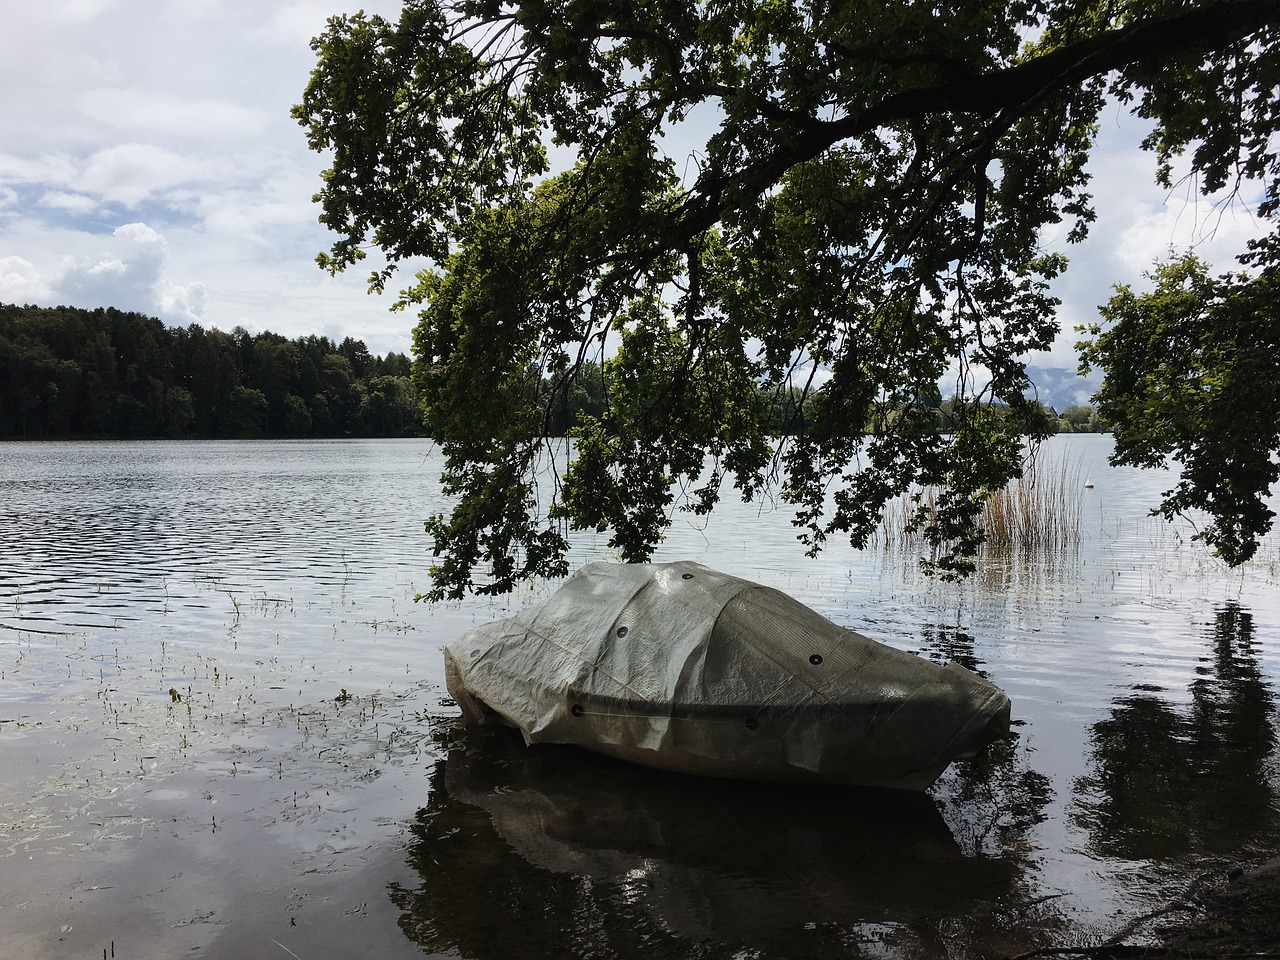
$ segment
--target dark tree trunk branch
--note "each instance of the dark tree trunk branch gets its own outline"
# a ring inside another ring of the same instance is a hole
[[[1174,16],[1132,24],[1060,47],[1025,62],[985,74],[950,72],[945,82],[893,94],[860,112],[830,122],[810,119],[796,125],[794,136],[755,163],[735,172],[708,171],[699,178],[677,216],[683,235],[693,236],[714,226],[726,207],[724,197],[731,185],[749,184],[761,191],[775,183],[793,166],[814,159],[838,143],[907,120],[951,112],[1000,118],[1002,124],[1027,113],[1056,92],[1151,58],[1153,50],[1159,50],[1161,61],[1201,54],[1236,43],[1266,28],[1280,27],[1280,4],[1274,0],[1229,0],[1194,8]]]

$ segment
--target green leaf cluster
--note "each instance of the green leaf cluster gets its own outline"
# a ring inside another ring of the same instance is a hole
[[[1211,276],[1206,265],[1192,255],[1171,258],[1153,273],[1154,289],[1142,295],[1123,285],[1100,311],[1105,322],[1090,329],[1091,338],[1082,345],[1084,362],[1099,365],[1106,375],[1097,399],[1101,415],[1111,424],[1116,441],[1113,463],[1160,468],[1172,459],[1180,468],[1178,481],[1155,511],[1170,519],[1177,515],[1202,519],[1203,527],[1195,534],[1232,566],[1251,559],[1275,517],[1264,499],[1280,477],[1275,451],[1280,450],[1280,246],[1273,237],[1255,244],[1246,262],[1260,268],[1257,273]]]

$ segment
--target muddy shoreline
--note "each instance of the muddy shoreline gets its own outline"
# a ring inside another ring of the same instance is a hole
[[[1210,876],[1188,899],[1189,910],[1183,912],[1181,922],[1168,925],[1160,931],[1161,945],[1169,955],[1191,957],[1280,956],[1280,854],[1272,853],[1248,865]]]
[[[1040,948],[1005,957],[1001,960],[1032,960],[1045,957],[1116,958],[1173,958],[1177,960],[1227,960],[1237,958],[1280,958],[1280,853],[1259,854],[1246,865],[1237,865],[1226,870],[1216,869],[1200,874],[1191,881],[1184,896],[1128,923],[1123,930],[1099,944]]]

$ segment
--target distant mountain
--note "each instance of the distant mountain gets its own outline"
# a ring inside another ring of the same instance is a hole
[[[1067,407],[1074,405],[1093,406],[1092,395],[1101,387],[1102,371],[1095,370],[1087,377],[1080,377],[1075,368],[1028,366],[1027,372],[1035,386],[1034,396],[1042,403],[1052,406],[1060,412]]]

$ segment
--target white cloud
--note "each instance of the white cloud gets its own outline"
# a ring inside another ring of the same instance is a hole
[[[86,22],[97,18],[117,5],[117,0],[60,0],[60,2],[33,4],[29,6],[36,8],[43,8],[43,12],[52,23]]]
[[[167,276],[168,244],[164,237],[144,223],[129,223],[115,229],[110,247],[97,255],[73,259],[66,263],[61,277],[54,285],[57,296],[69,304],[86,307],[108,305],[155,315],[168,322],[185,324],[203,320],[205,293],[203,282],[176,284]]]
[[[96,281],[105,279],[107,283],[115,283],[117,278],[123,278],[129,270],[121,259],[105,259],[91,264],[87,264],[84,270],[84,275]]]
[[[50,296],[51,290],[34,265],[21,257],[15,256],[0,257],[0,302],[21,304],[38,302]]]
[[[157,292],[159,315],[169,323],[184,326],[194,323],[202,323],[204,318],[205,302],[205,285],[199,281],[183,285],[175,284],[166,279],[162,279]]]
[[[373,351],[406,350],[413,317],[388,313],[389,298],[366,297],[364,269],[333,279],[315,267],[314,256],[330,242],[309,199],[319,188],[324,160],[307,149],[303,132],[288,113],[300,97],[316,60],[308,41],[324,29],[327,17],[360,8],[398,18],[401,0],[282,0],[267,5],[214,0],[161,3],[154,0],[47,0],[9,5],[0,34],[0,86],[21,93],[0,99],[0,249],[5,297],[47,305],[112,306],[155,314],[170,322],[230,329],[238,324],[297,337],[328,329],[364,339]],[[123,218],[148,224],[103,237],[102,218],[123,207],[137,212]]]
[[[267,20],[262,30],[265,36],[290,42],[306,44],[324,29],[327,18],[335,12],[334,5],[323,0],[312,0],[312,2],[295,2],[278,6]]]
[[[223,100],[179,97],[168,93],[135,88],[93,89],[82,98],[82,109],[87,116],[127,132],[213,140],[245,139],[260,136],[270,123],[270,118],[260,109]]]
[[[174,186],[200,181],[204,175],[200,163],[164,148],[139,143],[125,143],[100,150],[88,158],[77,180],[82,191],[131,207]]]
[[[77,168],[74,162],[67,156],[55,153],[45,153],[35,156],[24,157],[0,152],[0,183],[27,183],[48,184],[60,187],[69,185],[76,179]]]
[[[1240,203],[1216,205],[1202,197],[1170,198],[1162,207],[1142,212],[1119,236],[1117,252],[1121,265],[1134,274],[1150,271],[1155,261],[1165,259],[1170,251],[1179,253],[1190,250],[1222,270],[1230,269],[1235,256],[1244,251],[1247,240],[1260,234],[1260,225]]]
[[[163,249],[165,242],[162,236],[144,223],[136,222],[122,225],[114,231],[114,236],[133,242],[140,246],[154,250]]]
[[[295,45],[307,46],[312,38],[323,32],[330,17],[347,12],[341,5],[330,0],[294,0],[294,2],[277,5],[269,17],[264,17],[265,22],[257,31],[264,38]],[[367,3],[362,6],[371,15],[377,14],[392,22],[398,21],[401,8],[399,3]]]
[[[42,195],[39,201],[41,206],[77,213],[89,213],[99,208],[99,204],[91,198],[80,194],[51,190]]]
[[[51,153],[29,158],[0,153],[0,183],[39,187],[39,205],[87,213],[106,201],[134,206],[143,201],[170,193],[179,187],[197,187],[210,182],[214,174],[205,160],[196,160],[166,148],[130,141],[97,150],[82,161],[63,154]]]

